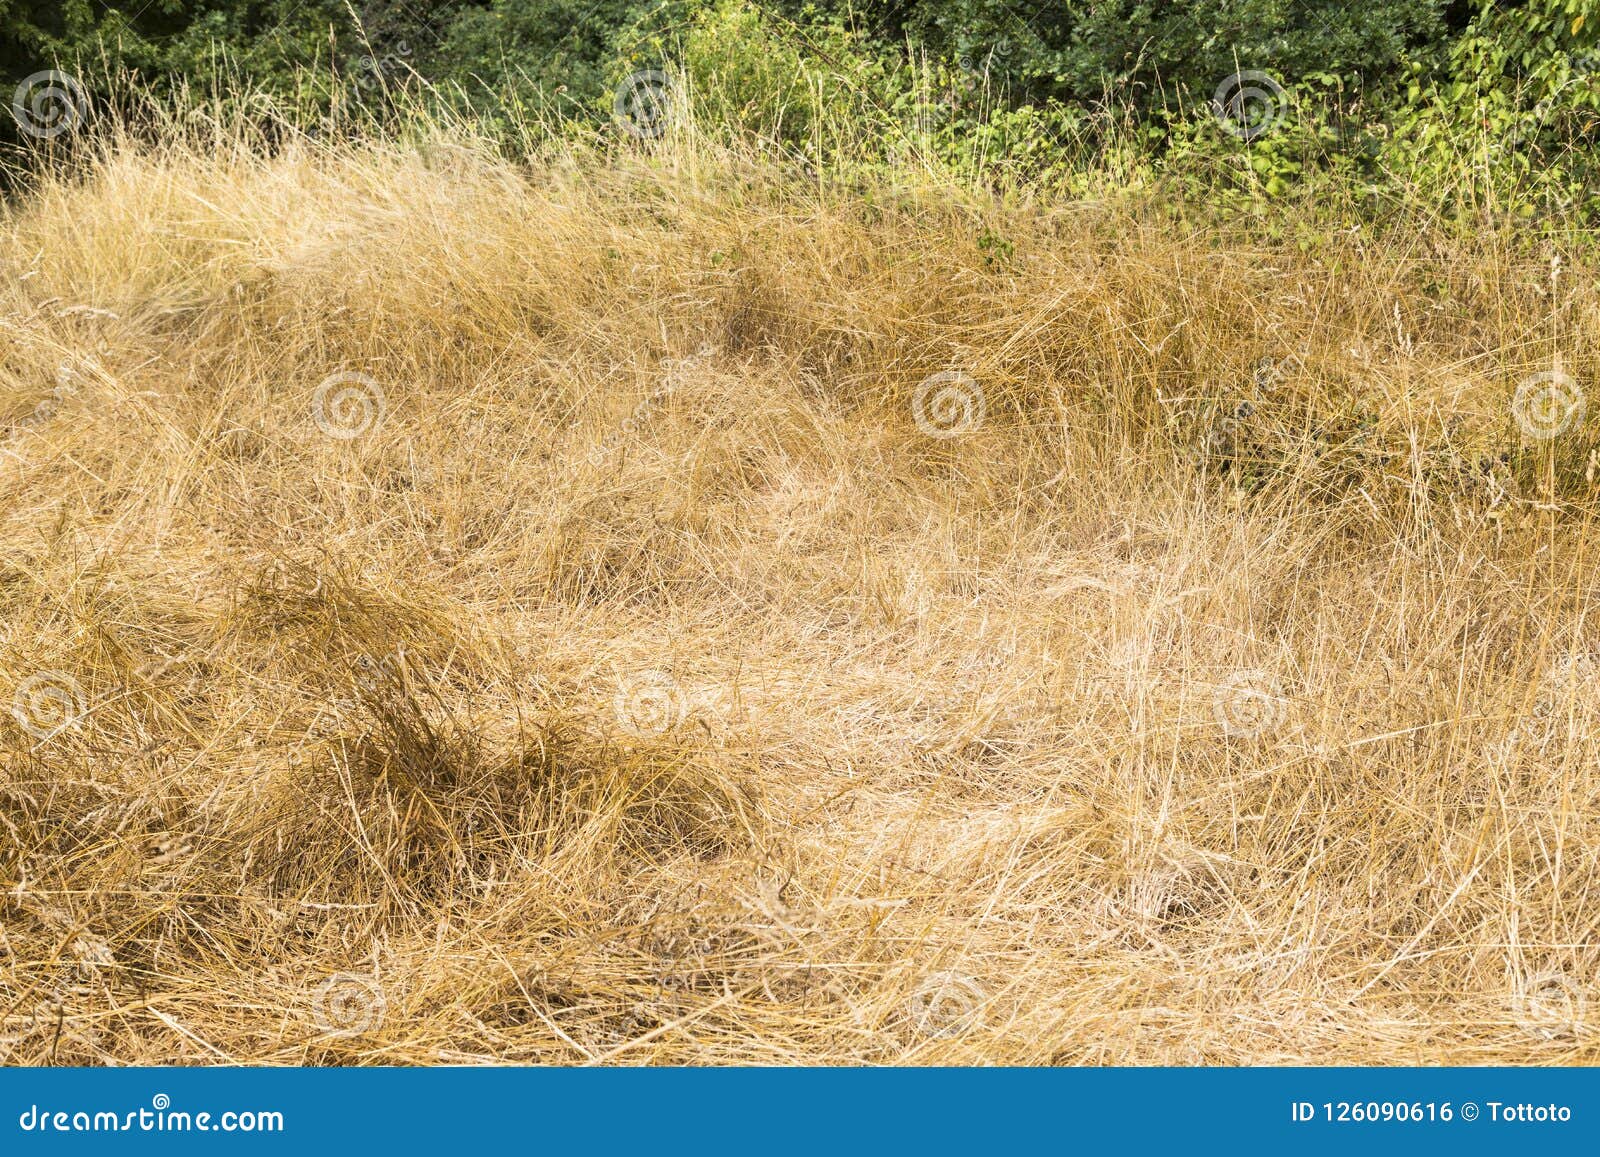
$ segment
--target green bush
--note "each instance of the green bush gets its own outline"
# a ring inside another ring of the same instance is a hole
[[[1436,202],[1442,211],[1496,209],[1524,216],[1597,203],[1595,128],[1600,124],[1600,0],[1532,0],[1514,6],[1429,0],[1184,0],[1100,0],[1027,8],[996,0],[910,0],[888,7],[838,0],[455,0],[424,6],[409,0],[372,0],[354,10],[343,0],[157,0],[144,6],[94,0],[0,0],[0,51],[11,85],[58,65],[100,104],[133,92],[269,94],[305,117],[401,118],[412,99],[464,104],[488,126],[515,126],[506,139],[527,141],[528,132],[612,132],[614,96],[632,73],[660,69],[676,78],[674,94],[702,131],[766,142],[809,165],[929,162],[981,184],[1034,186],[1073,195],[1097,188],[1109,175],[1135,185],[1160,180],[1190,198],[1226,205],[1297,194]],[[7,120],[10,144],[37,151]]]

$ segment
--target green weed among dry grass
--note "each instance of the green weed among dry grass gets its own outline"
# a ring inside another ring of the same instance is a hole
[[[231,140],[122,148],[40,182],[0,221],[0,704],[0,1050],[11,1063],[1567,1063],[1594,1058],[1600,873],[1600,630],[1594,611],[1594,434],[1569,393],[1517,395],[1518,382],[1557,368],[1578,389],[1600,376],[1596,267],[1582,250],[1509,228],[1322,231],[1287,215],[1278,242],[1127,201],[997,205],[921,177],[860,190],[791,179],[709,146],[513,167],[468,140],[331,146],[292,138],[270,152]]]

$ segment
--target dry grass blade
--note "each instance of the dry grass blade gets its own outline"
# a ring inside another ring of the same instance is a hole
[[[290,138],[275,150],[122,147],[40,185],[0,228],[0,1055],[14,1063],[1530,1063],[1591,1061],[1600,816],[1592,433],[1569,396],[1600,372],[1593,256],[1514,230],[1385,232],[1191,230],[1137,203],[1015,208],[929,187],[801,188],[727,154],[517,168],[470,144],[320,146]]]

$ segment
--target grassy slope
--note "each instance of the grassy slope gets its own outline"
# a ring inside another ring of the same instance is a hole
[[[1592,377],[1600,317],[1593,270],[1494,233],[1305,233],[1270,245],[1113,203],[1008,209],[918,187],[858,198],[783,186],[727,157],[679,154],[647,168],[585,162],[514,172],[465,147],[129,150],[50,183],[3,219],[0,693],[44,674],[84,709],[75,726],[40,739],[59,703],[35,680],[21,720],[0,719],[0,1049],[16,1062],[1573,1062],[1593,1055],[1576,1004],[1594,986],[1600,652],[1589,613],[1588,441],[1520,439],[1512,387],[1555,357]],[[916,385],[959,369],[984,393],[983,422],[958,438],[930,438],[912,419]],[[383,415],[348,440],[319,429],[317,387],[342,371]]]

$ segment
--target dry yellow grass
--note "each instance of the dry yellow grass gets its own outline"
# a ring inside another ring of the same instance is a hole
[[[1534,1063],[1590,1061],[1600,843],[1600,649],[1593,599],[1592,439],[1581,422],[1545,442],[1518,432],[1515,384],[1557,360],[1580,383],[1594,379],[1600,330],[1593,266],[1508,230],[1320,233],[1287,220],[1280,243],[1122,203],[1000,207],[927,184],[850,192],[790,183],[707,147],[611,165],[571,157],[520,170],[465,142],[418,145],[124,148],[38,187],[4,216],[0,474],[0,1052],[13,1063]]]

